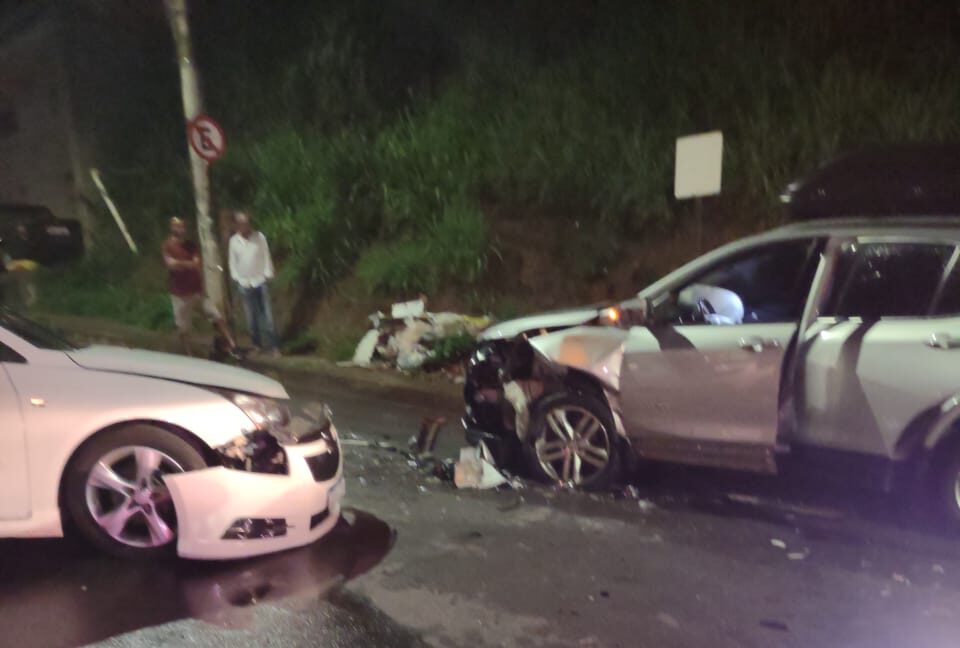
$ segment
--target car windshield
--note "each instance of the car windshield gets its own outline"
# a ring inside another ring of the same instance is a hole
[[[5,308],[0,308],[0,326],[21,338],[32,345],[40,349],[66,351],[78,348],[62,336],[15,312]]]

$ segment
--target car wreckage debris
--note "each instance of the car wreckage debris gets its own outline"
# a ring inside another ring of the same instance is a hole
[[[495,467],[491,454],[485,443],[481,441],[476,447],[470,446],[461,448],[459,460],[455,466],[454,483],[459,488],[490,489],[508,483],[508,479]]]
[[[447,421],[445,417],[439,417],[434,419],[430,418],[424,418],[421,424],[419,433],[415,440],[415,447],[418,454],[433,453],[436,445],[438,434]]]
[[[450,359],[436,352],[442,341],[467,337],[474,339],[493,321],[488,317],[478,317],[446,312],[427,312],[426,307],[426,297],[422,296],[417,300],[393,304],[389,317],[380,311],[368,317],[373,327],[365,334],[356,348],[352,361],[340,364],[351,366],[366,367],[379,366],[395,368],[405,372],[423,368],[432,361],[444,362]]]

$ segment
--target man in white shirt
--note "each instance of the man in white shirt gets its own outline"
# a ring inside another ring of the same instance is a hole
[[[249,215],[241,210],[235,214],[234,221],[236,232],[231,238],[229,244],[229,269],[231,278],[237,285],[243,301],[249,330],[253,344],[258,350],[266,350],[275,356],[279,356],[277,340],[267,284],[274,276],[274,268],[266,237],[260,232],[253,228]]]

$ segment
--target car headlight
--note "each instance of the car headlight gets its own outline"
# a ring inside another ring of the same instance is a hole
[[[290,412],[286,405],[281,404],[272,399],[237,393],[231,395],[231,399],[248,417],[258,430],[274,432],[288,425],[290,421]]]
[[[623,322],[623,312],[621,308],[613,306],[601,310],[598,315],[598,324],[606,326],[622,326]]]
[[[245,430],[239,435],[227,443],[215,448],[225,467],[253,472],[276,474],[286,474],[288,470],[286,455],[280,445],[287,440],[285,434],[291,419],[290,412],[286,405],[273,399],[223,390],[216,390],[243,411],[253,425],[253,430]]]

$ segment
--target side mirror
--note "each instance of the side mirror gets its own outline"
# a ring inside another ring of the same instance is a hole
[[[681,291],[678,296],[678,302],[681,307],[693,310],[705,322],[710,324],[725,325],[738,324],[742,323],[744,315],[744,309],[742,301],[738,295],[732,291],[723,288],[701,284],[694,284]]]
[[[653,311],[652,301],[648,298],[642,298],[638,296],[623,302],[618,307],[622,317],[621,326],[645,326],[649,324]]]

